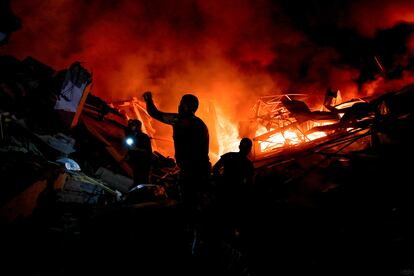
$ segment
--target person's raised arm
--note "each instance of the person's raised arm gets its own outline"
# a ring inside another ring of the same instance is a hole
[[[149,90],[143,94],[143,97],[146,103],[146,108],[149,115],[155,119],[164,123],[174,125],[178,118],[178,114],[174,113],[167,113],[159,111],[155,105],[152,98],[152,94]]]

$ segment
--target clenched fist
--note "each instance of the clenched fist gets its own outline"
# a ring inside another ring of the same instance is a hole
[[[145,101],[148,101],[152,99],[152,93],[151,91],[147,91],[142,94],[144,95],[142,95]]]

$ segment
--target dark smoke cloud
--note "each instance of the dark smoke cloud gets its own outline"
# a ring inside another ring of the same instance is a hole
[[[371,1],[367,0],[357,1],[340,0],[331,2],[312,0],[303,3],[297,0],[281,1],[284,10],[296,28],[306,35],[308,41],[315,43],[319,47],[323,47],[335,50],[337,55],[325,60],[331,68],[348,68],[358,71],[357,76],[351,80],[357,85],[357,94],[362,95],[398,88],[391,83],[400,85],[412,81],[413,70],[412,39],[414,32],[414,1]],[[379,78],[383,86],[376,85],[376,91],[372,91],[372,82],[378,83]],[[330,83],[336,82],[333,78],[328,78]],[[382,72],[377,61],[384,67]],[[306,63],[305,68],[309,67]]]
[[[341,0],[337,1],[261,0],[220,1],[214,0],[150,0],[143,1],[109,0],[14,0],[12,4],[15,12],[23,20],[23,29],[15,34],[9,44],[0,49],[1,53],[14,54],[21,58],[30,55],[59,69],[67,66],[75,60],[81,61],[93,73],[94,81],[93,92],[107,100],[118,100],[140,95],[143,91],[152,90],[158,96],[163,107],[174,111],[181,93],[193,92],[202,97],[210,99],[232,119],[239,118],[242,110],[247,111],[259,95],[294,92],[322,95],[328,85],[341,90],[345,97],[362,96],[380,91],[382,87],[393,88],[389,83],[402,84],[411,80],[412,72],[414,5],[411,1],[357,1]],[[380,72],[374,56],[382,62],[386,72]]]

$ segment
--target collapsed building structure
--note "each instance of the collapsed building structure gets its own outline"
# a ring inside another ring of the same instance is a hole
[[[414,85],[373,97],[341,102],[339,93],[328,90],[321,110],[311,110],[306,103],[306,94],[283,94],[259,98],[253,108],[255,116],[240,128],[242,136],[250,136],[254,142],[253,160],[256,171],[256,186],[249,207],[250,234],[252,261],[258,270],[273,269],[265,252],[273,246],[281,246],[283,253],[274,255],[284,260],[286,270],[296,258],[307,264],[309,251],[304,250],[299,254],[291,248],[297,236],[286,233],[305,229],[316,238],[308,238],[302,248],[321,246],[316,256],[322,259],[309,258],[315,268],[327,273],[343,263],[328,252],[343,256],[342,249],[347,246],[335,248],[326,242],[326,236],[338,242],[354,239],[349,243],[355,245],[364,238],[373,242],[380,237],[402,252],[411,241],[412,237],[402,222],[413,214],[411,163],[406,161],[414,152],[412,138]],[[99,238],[107,238],[108,233],[122,236],[122,230],[117,229],[119,209],[126,205],[138,208],[152,206],[175,206],[179,196],[177,184],[177,168],[173,159],[158,153],[157,139],[152,139],[154,155],[153,185],[142,185],[140,192],[133,186],[130,167],[121,161],[127,150],[124,144],[124,128],[129,118],[142,120],[144,131],[154,138],[155,132],[142,102],[134,98],[129,101],[109,103],[90,93],[92,75],[77,61],[65,70],[56,70],[31,57],[20,60],[10,56],[0,56],[0,205],[1,223],[6,224],[31,218],[46,224],[47,228],[75,235],[82,231],[82,223],[87,225],[88,239],[103,231]],[[304,215],[300,223],[291,220],[297,210],[290,214],[292,206],[306,207],[306,213],[315,210],[322,210],[317,217]],[[86,216],[86,220],[97,217],[99,222],[91,226],[84,222]],[[332,263],[330,268],[323,267],[322,257]],[[373,235],[358,236],[360,228]],[[399,224],[394,227],[391,222],[398,219]],[[401,267],[410,261],[394,264]],[[288,209],[289,215],[278,217]],[[369,216],[371,225],[363,220]],[[277,228],[273,226],[274,220],[278,221]],[[210,114],[216,114],[212,105]]]

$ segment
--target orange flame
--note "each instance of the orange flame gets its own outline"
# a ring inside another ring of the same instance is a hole
[[[324,137],[328,135],[324,132],[314,132],[310,134],[306,134],[302,133],[298,130],[294,130],[292,126],[290,129],[274,133],[269,136],[264,140],[258,140],[259,147],[261,153],[270,152],[276,149],[300,144],[315,140]],[[256,137],[257,137],[266,133],[273,131],[274,129],[267,130],[265,127],[261,126],[256,133]],[[323,122],[321,123],[313,123],[312,127],[332,124],[335,122]]]
[[[221,155],[227,152],[234,151],[238,151],[239,139],[238,130],[236,125],[228,120],[222,113],[219,108],[218,110],[217,108],[218,125],[217,129],[217,133],[219,145],[219,155]]]

